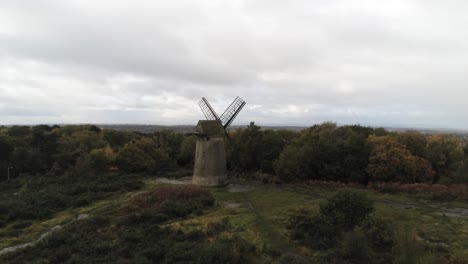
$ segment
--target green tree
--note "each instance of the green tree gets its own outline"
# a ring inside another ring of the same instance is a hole
[[[230,159],[232,167],[239,170],[248,171],[252,171],[259,170],[261,167],[262,158],[263,154],[264,146],[262,143],[262,139],[263,135],[260,127],[251,122],[249,126],[246,129],[237,131],[237,134],[232,136],[232,141],[233,141],[231,158]]]
[[[112,165],[115,161],[116,155],[110,146],[104,148],[96,149],[91,150],[89,154],[82,156],[78,161],[75,167],[75,171],[79,173],[89,173],[96,174],[103,173],[109,170]]]
[[[133,140],[138,138],[138,135],[132,132],[125,131],[121,131],[109,129],[106,129],[102,130],[103,139],[107,141],[112,148],[117,148],[122,147]]]
[[[428,145],[427,149],[428,155],[428,159],[431,163],[436,173],[433,182],[437,182],[443,178],[445,181],[449,181],[453,180],[456,172],[463,164],[464,153],[460,142],[457,138],[450,136],[437,134],[439,135],[433,135],[428,138]]]
[[[320,214],[326,221],[336,228],[346,231],[350,231],[356,226],[362,223],[374,210],[373,201],[367,197],[364,193],[348,190],[341,190],[336,195],[329,199],[328,199],[326,203],[320,205]]]
[[[296,177],[300,179],[314,179],[367,182],[367,179],[365,170],[368,163],[368,158],[369,148],[367,144],[367,136],[372,133],[372,129],[359,126],[348,126],[338,127],[333,123],[324,123],[301,131],[299,135],[291,144],[286,146],[276,162],[274,167],[277,174],[284,179],[293,179]]]
[[[396,137],[398,141],[406,147],[413,155],[424,158],[427,158],[427,140],[426,136],[421,133],[417,131],[406,131],[408,132],[404,132],[396,134]]]
[[[127,144],[119,151],[116,160],[118,165],[123,171],[132,172],[139,172],[156,173],[168,168],[175,162],[170,157],[168,151],[155,142],[152,138],[143,138]]]
[[[11,138],[7,135],[0,133],[0,161],[8,161],[10,154],[14,149],[14,146]]]
[[[103,148],[107,146],[107,142],[102,139],[100,133],[94,131],[86,126],[79,126],[70,128],[64,127],[65,131],[60,130],[61,134],[57,142],[57,151],[54,157],[56,161],[54,166],[57,173],[63,172],[75,166],[78,159],[87,155],[94,149]]]
[[[15,168],[17,172],[22,173],[31,173],[33,174],[46,172],[46,168],[41,157],[41,155],[38,149],[27,147],[16,147],[10,156],[11,163]]]
[[[169,156],[172,160],[176,160],[178,156],[180,148],[181,145],[184,140],[184,136],[171,130],[162,130],[164,131],[155,132],[153,135],[153,140],[157,143],[158,147],[163,148],[169,155]]]
[[[195,158],[196,144],[197,138],[194,136],[191,136],[187,137],[182,141],[177,159],[179,164],[183,165],[192,164],[193,164]]]
[[[55,162],[55,156],[57,153],[57,148],[58,144],[57,142],[60,136],[59,132],[61,127],[55,126],[39,125],[31,128],[31,147],[38,150],[40,154],[45,170],[49,170]]]

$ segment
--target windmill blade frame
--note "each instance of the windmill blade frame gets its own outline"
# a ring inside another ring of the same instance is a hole
[[[205,97],[202,97],[201,101],[198,104],[201,109],[207,120],[220,120],[219,116],[217,114],[212,107],[208,101]]]
[[[242,109],[246,103],[244,100],[237,96],[234,100],[219,118],[224,128],[225,129],[231,125],[231,124]]]

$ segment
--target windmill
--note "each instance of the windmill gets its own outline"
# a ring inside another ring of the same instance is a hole
[[[234,120],[246,103],[240,97],[236,97],[235,99],[224,112],[221,116],[218,116],[205,97],[198,103],[206,119],[199,121],[195,129],[195,133],[198,137],[196,148],[194,170],[192,182],[194,185],[213,186],[219,186],[227,183],[226,162],[224,136],[227,135],[227,129]]]

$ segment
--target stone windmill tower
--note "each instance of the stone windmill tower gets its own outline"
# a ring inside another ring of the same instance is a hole
[[[200,120],[197,125],[195,133],[198,137],[196,145],[195,161],[192,184],[206,186],[219,186],[227,183],[226,160],[224,140],[224,136],[227,135],[227,129],[246,103],[241,98],[237,97],[225,111],[221,116],[218,116],[204,96],[199,103],[199,105],[207,120]]]

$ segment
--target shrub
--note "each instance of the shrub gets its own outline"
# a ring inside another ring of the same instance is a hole
[[[374,211],[373,201],[367,197],[364,193],[348,190],[341,190],[336,195],[320,206],[320,214],[323,219],[332,226],[346,230],[352,230],[357,225],[358,225],[368,217],[368,215]]]
[[[329,223],[324,220],[322,216],[312,216],[303,219],[297,222],[290,235],[295,239],[300,241],[304,244],[317,249],[326,249],[331,247],[335,244],[337,237],[339,233],[337,229]]]
[[[124,223],[142,223],[149,222],[158,223],[173,218],[184,217],[192,213],[201,213],[203,209],[210,207],[214,204],[214,200],[209,192],[197,186],[185,185],[181,186],[165,186],[145,192],[132,198],[127,206],[123,208],[122,213],[127,216],[128,220],[124,220]]]
[[[394,235],[394,226],[392,220],[388,218],[381,218],[374,215],[371,217],[369,217],[360,225],[362,230],[372,244],[374,246],[378,248],[385,247],[393,245]]]
[[[348,190],[338,191],[336,195],[328,199],[326,203],[320,206],[320,214],[316,216],[311,215],[307,210],[300,210],[291,216],[288,227],[292,229],[291,235],[295,239],[299,240],[303,243],[317,249],[327,249],[333,247],[338,239],[342,236],[345,231],[351,230],[356,226],[362,223],[374,209],[373,203],[365,194]]]
[[[289,220],[286,226],[286,228],[291,229],[295,228],[298,224],[306,221],[310,221],[311,215],[313,215],[313,213],[307,209],[301,208],[301,209],[294,211],[290,217],[289,216]]]

